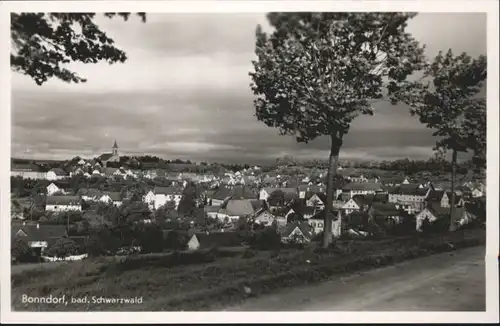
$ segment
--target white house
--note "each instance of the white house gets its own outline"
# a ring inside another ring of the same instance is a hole
[[[49,195],[49,196],[54,194],[55,193],[59,192],[62,190],[53,183],[52,183],[46,187],[47,191],[47,195]]]
[[[152,209],[154,208],[155,200],[156,197],[153,191],[151,189],[147,194],[143,196],[143,202],[147,204],[148,204],[149,208]]]
[[[356,201],[352,198],[351,197],[342,207],[346,214],[350,214],[355,211],[359,211],[361,208]]]
[[[60,168],[54,168],[47,172],[46,180],[58,180],[66,178],[68,175],[65,171]]]
[[[157,209],[163,206],[168,202],[170,201],[174,201],[177,208],[182,197],[182,189],[177,187],[155,187],[153,191],[155,195],[154,204],[154,208]]]
[[[402,183],[401,185],[397,187],[393,190],[389,192],[388,197],[389,203],[394,203],[397,209],[402,209],[410,214],[414,214],[419,212],[423,209],[425,200],[429,191],[424,188],[421,188],[419,184]]]
[[[471,193],[471,194],[473,198],[478,198],[483,196],[484,194],[482,190],[478,188],[474,188]]]
[[[99,197],[99,201],[104,202],[102,203],[112,204],[118,207],[122,205],[122,203],[121,194],[118,192],[104,192],[100,198]]]
[[[264,209],[262,209],[255,213],[254,219],[255,223],[260,224],[267,226],[269,226],[274,222],[275,218],[275,216],[268,211],[269,210],[262,208]]]
[[[17,229],[13,229],[12,238],[20,238],[24,239],[33,250],[39,255],[43,254],[44,250],[49,246],[49,242],[53,243],[64,236],[67,235],[66,226],[62,225],[46,225],[40,226],[39,224],[33,225],[26,225],[24,222],[23,225]]]
[[[324,211],[322,211],[310,218],[307,222],[313,228],[313,233],[318,234],[324,231]],[[332,223],[332,227],[331,231],[333,237],[339,237],[341,234],[341,230],[342,214],[340,210],[332,211],[335,217]]]
[[[317,194],[313,194],[310,198],[306,200],[306,206],[311,207],[324,208],[325,204],[322,198]]]
[[[46,179],[46,172],[42,172],[40,168],[37,165],[33,164],[12,164],[11,171],[11,176],[14,177],[21,177],[24,179]]]
[[[371,183],[367,182],[357,183],[352,182],[354,183],[349,183],[342,188],[342,193],[346,195],[347,195],[348,198],[352,198],[356,195],[363,195],[374,194],[378,192],[382,192],[383,190],[382,186],[378,183]]]
[[[46,211],[53,211],[57,212],[62,211],[81,211],[82,209],[80,200],[78,196],[47,196],[46,201]]]

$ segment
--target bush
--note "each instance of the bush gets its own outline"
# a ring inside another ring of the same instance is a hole
[[[78,254],[79,250],[78,246],[76,244],[73,240],[66,238],[60,238],[53,246],[49,247],[49,248],[47,252],[47,256],[53,257],[64,258],[69,256]]]
[[[249,249],[248,249],[243,253],[242,258],[248,259],[246,258],[252,258],[256,256],[256,254],[253,250]]]
[[[14,239],[11,245],[11,256],[18,262],[24,263],[33,262],[38,262],[39,258],[28,244],[27,242],[21,239],[17,238],[15,239]]]
[[[275,228],[271,227],[268,227],[263,230],[256,232],[250,244],[251,247],[261,250],[269,250],[279,248],[281,244],[281,238]]]

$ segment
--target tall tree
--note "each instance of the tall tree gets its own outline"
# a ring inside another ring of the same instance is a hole
[[[434,131],[433,135],[441,138],[436,144],[435,149],[442,152],[452,151],[451,166],[451,180],[450,231],[455,230],[456,224],[454,220],[455,212],[455,187],[457,171],[457,156],[459,152],[473,151],[474,155],[474,163],[480,167],[485,167],[486,139],[486,104],[484,96],[479,96],[487,76],[487,61],[485,55],[474,59],[465,53],[455,57],[450,49],[445,55],[441,51],[426,69],[422,80],[409,83],[401,88],[397,97],[411,106],[411,113],[418,116],[421,122]]]
[[[127,58],[126,53],[114,45],[114,40],[108,37],[95,22],[96,13],[11,13],[11,37],[12,41],[11,66],[13,70],[29,76],[40,86],[51,78],[56,78],[68,82],[80,83],[86,80],[64,66],[71,62],[94,63],[105,61],[111,64],[118,62],[125,62]],[[125,20],[129,19],[130,13],[105,13],[106,18],[121,17]],[[146,19],[145,13],[138,13],[144,23]]]
[[[372,104],[374,100],[383,98],[385,90],[392,94],[399,89],[399,85],[416,70],[423,68],[423,48],[405,29],[408,20],[414,17],[414,13],[333,13],[270,13],[267,17],[274,30],[269,36],[259,25],[256,32],[256,50],[257,60],[253,61],[254,71],[250,73],[253,81],[251,86],[256,98],[254,102],[257,119],[269,126],[278,128],[281,135],[294,135],[297,141],[306,143],[320,136],[328,136],[331,142],[329,158],[325,222],[324,247],[328,246],[331,240],[333,189],[333,179],[336,173],[339,151],[353,119],[361,114],[373,114]]]

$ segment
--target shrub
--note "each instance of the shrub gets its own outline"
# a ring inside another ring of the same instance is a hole
[[[249,249],[245,250],[242,256],[242,258],[248,259],[246,258],[252,258],[256,256],[256,254],[253,250]]]
[[[15,239],[14,239],[11,245],[11,256],[18,262],[24,263],[31,262],[35,262],[39,261],[39,258],[28,244],[27,242],[22,239],[17,238]]]
[[[269,250],[279,248],[281,244],[281,238],[275,228],[271,227],[268,227],[263,230],[256,232],[250,244],[252,248],[263,250]]]
[[[62,238],[58,240],[57,240],[55,244],[48,248],[47,255],[51,257],[65,258],[66,257],[77,254],[79,250],[78,247],[74,241],[70,239],[66,238]]]

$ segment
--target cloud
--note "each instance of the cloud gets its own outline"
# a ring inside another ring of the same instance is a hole
[[[265,14],[150,14],[146,24],[134,19],[127,22],[99,18],[98,23],[127,53],[129,60],[123,64],[72,65],[74,69],[88,79],[88,83],[76,85],[53,80],[39,88],[27,76],[12,74],[12,156],[27,155],[41,157],[93,156],[109,151],[114,139],[118,141],[122,154],[151,154],[169,158],[238,162],[243,161],[254,162],[272,160],[283,153],[303,158],[327,158],[329,139],[324,137],[307,144],[298,144],[293,137],[279,136],[277,131],[256,120],[248,72],[254,55],[256,24],[266,24]],[[345,139],[341,157],[364,158],[415,158],[428,157],[436,140],[430,131],[409,114],[408,107],[403,105],[393,106],[386,102],[377,102],[375,115],[357,117]],[[427,45],[428,54],[432,56],[440,49],[452,48],[456,53],[466,51],[472,55],[486,53],[486,20],[484,14],[441,14],[422,14],[409,23],[408,30],[419,40]]]

